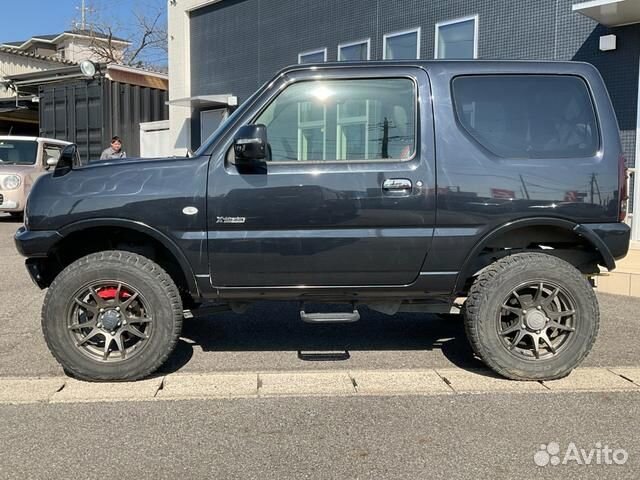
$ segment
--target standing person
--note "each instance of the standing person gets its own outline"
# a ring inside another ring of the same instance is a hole
[[[122,148],[122,143],[120,137],[114,136],[111,141],[110,147],[106,148],[101,155],[100,160],[119,158],[126,158],[126,152]]]

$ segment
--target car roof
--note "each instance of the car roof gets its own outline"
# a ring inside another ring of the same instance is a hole
[[[434,69],[440,71],[449,69],[458,73],[486,73],[490,72],[501,73],[520,73],[537,74],[553,73],[564,74],[577,73],[582,74],[597,71],[594,66],[586,62],[574,61],[533,60],[420,60],[406,59],[408,60],[342,61],[291,65],[280,70],[277,76],[300,71],[330,69],[337,69],[359,67],[419,67],[428,71]]]

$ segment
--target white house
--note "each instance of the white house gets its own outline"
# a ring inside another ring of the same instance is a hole
[[[91,60],[97,62],[105,61],[95,53],[95,47],[106,46],[110,45],[116,53],[121,52],[131,43],[126,40],[116,37],[110,37],[94,31],[86,30],[75,30],[47,35],[36,35],[26,40],[1,43],[0,47],[10,48],[18,51],[48,57],[56,57],[60,59],[78,63],[84,60]]]

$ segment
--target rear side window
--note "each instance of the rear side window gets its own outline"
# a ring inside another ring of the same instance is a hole
[[[474,139],[495,155],[513,158],[564,158],[587,157],[595,155],[599,147],[599,135],[593,105],[585,82],[576,76],[524,75],[502,75],[498,76],[470,76],[456,77],[452,84],[455,111],[459,122]]]

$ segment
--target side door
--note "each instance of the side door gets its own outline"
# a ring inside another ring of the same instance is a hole
[[[281,76],[257,101],[256,106],[234,125],[235,129],[247,124],[265,124],[271,153],[263,166],[249,171],[235,165],[230,139],[214,151],[208,186],[208,240],[211,278],[214,286],[351,286],[406,285],[415,281],[431,244],[435,222],[435,163],[432,113],[429,80],[424,70],[416,67],[377,67],[303,69]]]

